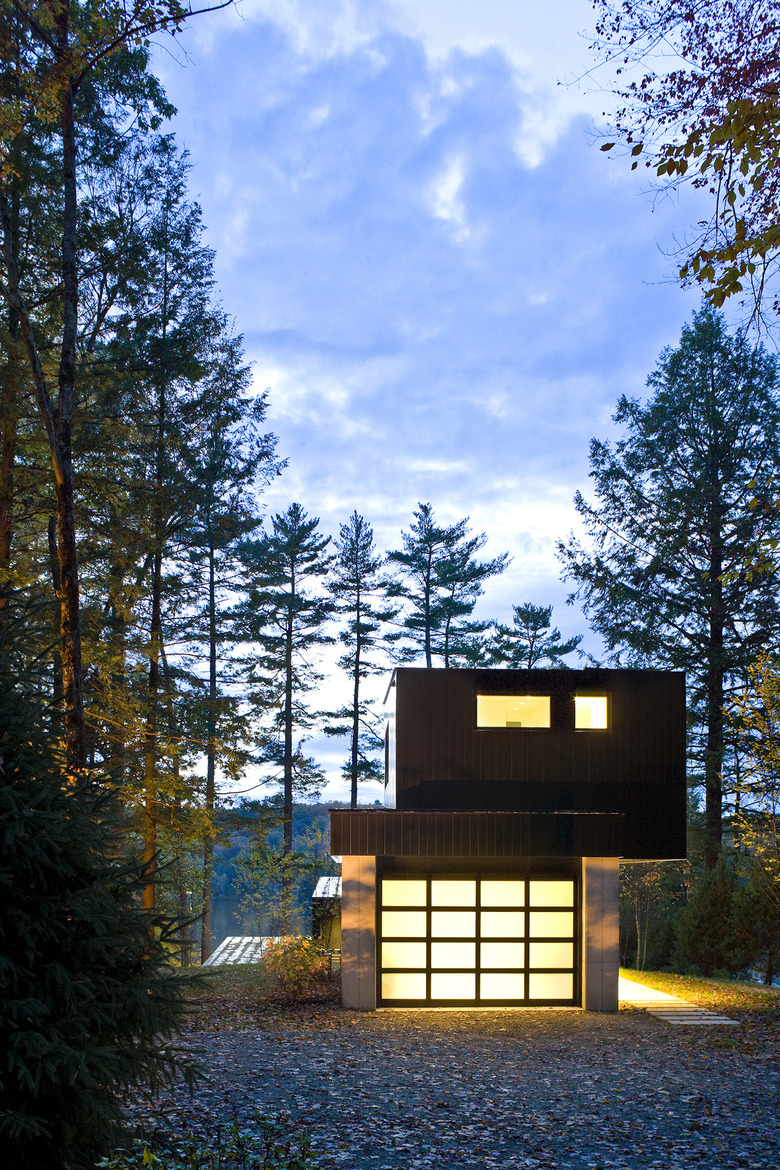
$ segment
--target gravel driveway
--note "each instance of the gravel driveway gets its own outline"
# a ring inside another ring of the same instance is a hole
[[[609,1016],[574,1011],[385,1011],[363,1015],[324,1005],[256,1014],[251,1023],[230,1027],[200,1019],[188,1031],[186,1043],[208,1073],[191,1102],[184,1092],[158,1104],[178,1127],[203,1123],[203,1118],[285,1110],[311,1130],[316,1166],[330,1170],[407,1170],[411,1168],[622,1167],[780,1168],[780,1066],[774,1029],[751,1028],[675,1027],[631,1009]]]

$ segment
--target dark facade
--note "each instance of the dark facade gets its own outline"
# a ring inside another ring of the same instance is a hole
[[[342,983],[346,1007],[580,1005],[597,1011],[616,1010],[618,977],[618,857],[641,860],[685,857],[685,676],[669,672],[606,670],[396,670],[389,690],[385,809],[333,810],[331,851],[343,856]]]
[[[683,673],[642,670],[442,670],[398,669],[387,696],[390,709],[386,805],[399,810],[469,810],[536,813],[619,813],[621,822],[618,855],[633,859],[683,858],[686,854],[685,825],[685,694]],[[477,695],[544,696],[550,699],[550,727],[477,727]],[[606,729],[575,729],[575,697],[592,695],[607,697]],[[537,849],[532,839],[531,853],[544,852],[541,840]],[[595,839],[603,833],[600,825],[593,830]],[[538,832],[549,832],[541,818]],[[585,848],[574,853],[606,852]]]

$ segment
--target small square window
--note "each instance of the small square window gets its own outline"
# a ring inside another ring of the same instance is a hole
[[[575,699],[575,729],[606,729],[608,725],[607,718],[607,696],[590,695],[586,696],[578,695]]]
[[[487,696],[477,695],[477,727],[536,728],[550,728],[550,696]]]

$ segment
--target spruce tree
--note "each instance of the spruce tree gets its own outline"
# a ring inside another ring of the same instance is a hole
[[[170,1043],[184,1015],[186,984],[170,970],[168,948],[176,924],[140,909],[141,870],[123,859],[118,808],[101,784],[62,785],[60,750],[51,733],[47,713],[31,687],[20,682],[7,635],[24,638],[18,621],[11,630],[13,603],[0,608],[0,946],[0,1149],[13,1170],[87,1170],[108,1145],[120,1115],[120,1097],[127,1088],[140,1084],[156,1087],[171,1080],[180,1061]]]
[[[745,556],[761,539],[780,536],[780,514],[759,504],[773,499],[780,470],[779,364],[761,347],[753,348],[742,334],[729,335],[722,317],[706,307],[683,330],[679,348],[665,350],[648,382],[648,402],[621,397],[614,418],[625,433],[614,445],[593,439],[589,458],[598,502],[591,504],[578,493],[574,502],[590,539],[587,545],[572,537],[558,546],[566,578],[572,581],[594,629],[602,636],[615,665],[653,664],[686,671],[696,739],[695,751],[704,773],[707,868],[713,868],[721,848],[726,756],[724,704],[759,651],[780,643],[780,613],[775,576],[746,571]]]

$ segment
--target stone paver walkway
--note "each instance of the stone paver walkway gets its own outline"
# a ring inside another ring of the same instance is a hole
[[[669,994],[625,978],[619,977],[619,998],[620,1002],[646,1011],[650,1014],[673,1024],[698,1025],[727,1025],[738,1026],[738,1021],[723,1016]]]

